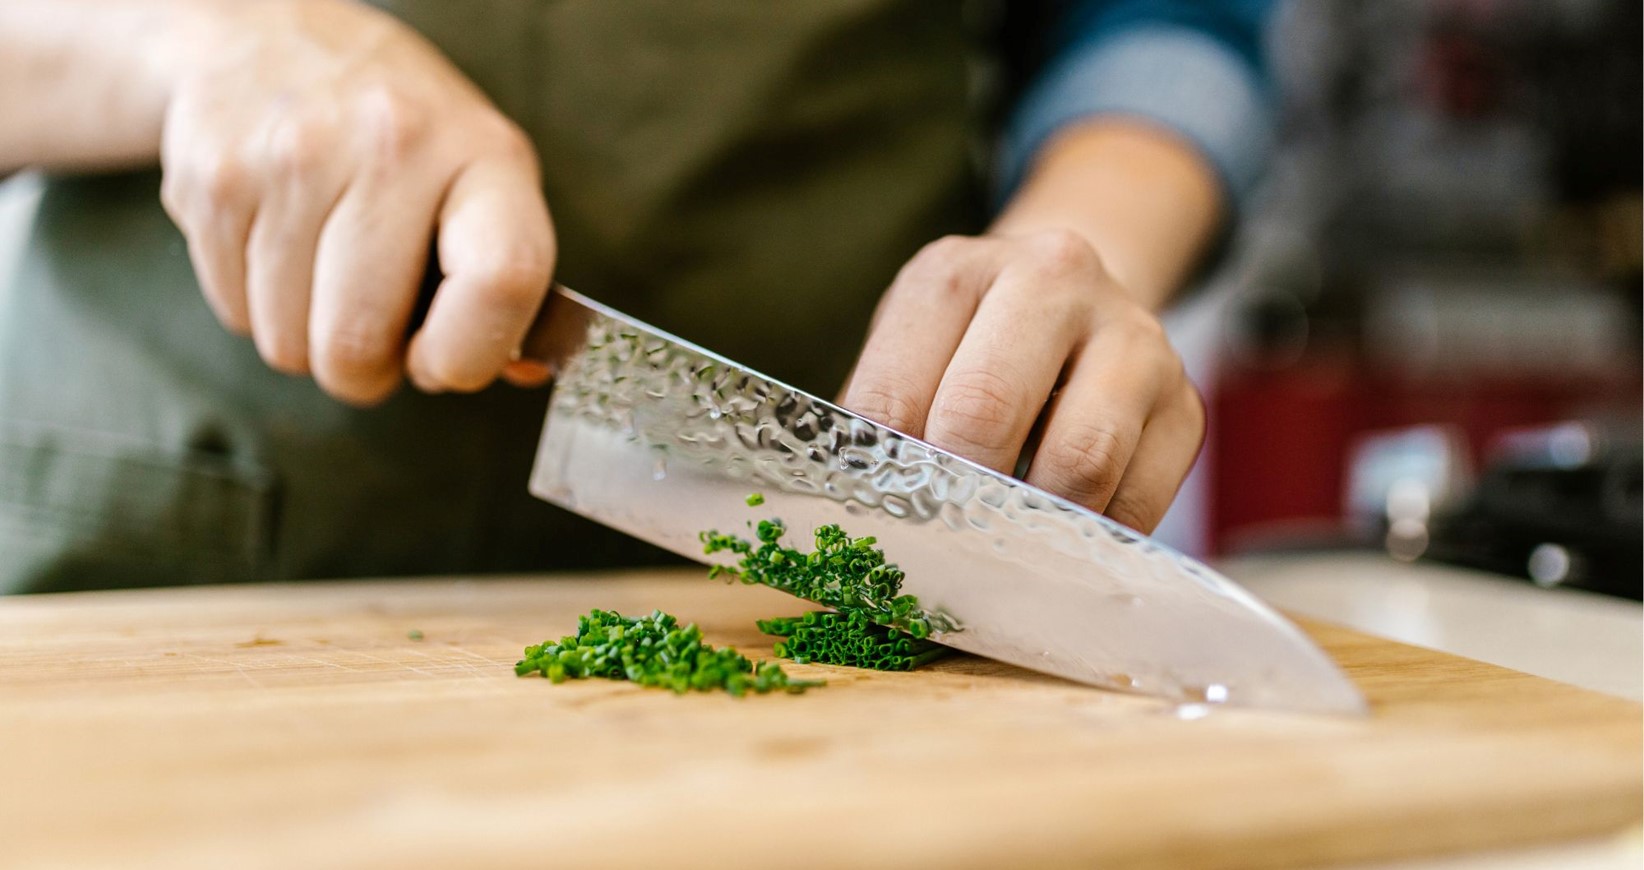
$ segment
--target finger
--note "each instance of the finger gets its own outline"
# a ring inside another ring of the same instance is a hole
[[[950,236],[927,245],[899,272],[876,312],[866,342],[844,390],[841,405],[896,430],[921,438],[930,406],[942,378],[982,298],[996,276],[1000,254],[996,243]]]
[[[255,189],[241,163],[223,154],[207,150],[179,154],[168,161],[161,192],[162,205],[186,238],[189,257],[203,295],[219,321],[232,332],[249,336],[251,325],[245,290],[246,275],[245,254],[256,205]]]
[[[254,340],[261,355],[272,368],[291,374],[306,374],[311,370],[309,320],[316,253],[323,227],[342,196],[352,169],[352,162],[341,160],[333,147],[339,130],[325,119],[290,112],[258,127],[259,137],[251,142],[261,174],[260,197],[248,240],[246,258],[246,293]]]
[[[1037,268],[1005,269],[982,300],[934,395],[925,428],[925,440],[1006,474],[1012,470],[1035,421],[1056,384],[1073,349],[1089,322],[1088,310],[1080,300],[1090,292],[1075,275],[1051,275]]]
[[[402,379],[406,332],[426,265],[440,193],[438,184],[396,184],[392,177],[380,176],[359,178],[338,203],[321,235],[314,273],[313,309],[308,326],[315,380],[331,395],[355,405],[373,405],[390,395]]]
[[[1145,426],[1140,443],[1104,513],[1111,519],[1145,533],[1151,533],[1159,524],[1196,461],[1203,441],[1205,411],[1196,391],[1184,380],[1178,399],[1165,405]]]
[[[248,168],[235,151],[211,136],[196,123],[201,116],[189,94],[179,93],[168,111],[160,142],[162,175],[160,197],[163,208],[186,237],[191,264],[206,301],[225,328],[240,335],[250,335],[250,319],[245,296],[245,252],[257,202],[257,187]]]
[[[458,175],[446,196],[439,217],[438,257],[445,276],[436,293],[423,326],[413,338],[407,363],[413,381],[424,390],[476,391],[495,381],[521,343],[549,289],[555,253],[552,225],[533,170],[513,160],[489,160],[474,163]]]
[[[1078,349],[1069,367],[1065,382],[1047,411],[1044,433],[1026,476],[1026,481],[1097,511],[1103,511],[1117,489],[1164,388],[1179,367],[1162,334],[1139,324],[1134,327],[1109,324]]]
[[[253,334],[246,289],[246,253],[254,213],[249,209],[238,209],[230,213],[218,213],[193,223],[193,229],[186,232],[188,253],[203,295],[220,323],[231,332],[243,336]]]
[[[309,304],[314,286],[314,256],[327,216],[337,200],[337,192],[326,189],[303,190],[298,183],[281,183],[271,186],[252,223],[245,247],[245,301],[258,354],[276,371],[300,376],[309,372]]]

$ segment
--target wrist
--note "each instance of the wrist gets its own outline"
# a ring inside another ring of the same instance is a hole
[[[398,23],[390,15],[357,0],[169,0],[161,5],[162,20],[155,22],[159,38],[146,41],[145,63],[155,81],[171,92],[194,77],[213,75],[223,68],[249,61],[251,52],[273,40],[296,38],[328,43],[335,48],[358,41],[359,31]],[[333,30],[342,30],[349,38],[339,40]],[[339,27],[349,24],[360,25],[355,28]]]
[[[142,40],[138,65],[150,89],[162,104],[168,103],[182,82],[205,66],[211,56],[221,51],[232,4],[216,0],[171,0],[158,6],[153,13],[159,18],[151,23],[151,38]]]
[[[1224,207],[1216,175],[1194,148],[1177,137],[1153,125],[1124,118],[1100,118],[1072,126],[1045,144],[1021,187],[991,229],[1004,236],[1049,229],[1066,229],[1078,233],[1098,251],[1108,272],[1142,304],[1155,311],[1165,306],[1201,255],[1223,219]]]

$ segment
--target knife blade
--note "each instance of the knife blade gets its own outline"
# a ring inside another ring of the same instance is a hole
[[[536,496],[683,556],[710,564],[698,536],[704,529],[743,532],[751,521],[777,516],[799,537],[820,524],[837,523],[853,536],[871,535],[907,576],[902,588],[947,625],[932,638],[953,648],[1094,686],[1160,696],[1183,703],[1219,703],[1325,713],[1361,714],[1367,707],[1356,687],[1299,629],[1214,570],[1099,514],[812,396],[561,287],[556,287],[521,353],[550,364],[556,374],[528,488]],[[757,511],[744,502],[755,491],[766,500]]]

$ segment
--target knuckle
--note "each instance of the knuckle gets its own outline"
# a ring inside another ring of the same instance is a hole
[[[923,422],[921,408],[909,397],[911,390],[902,385],[884,382],[870,382],[852,387],[849,403],[853,410],[890,428],[917,436]]]
[[[201,278],[199,282],[202,293],[219,324],[230,333],[243,337],[252,336],[252,326],[242,300],[233,298],[216,282]]]
[[[488,305],[499,307],[506,311],[534,311],[540,303],[551,276],[551,266],[546,253],[523,248],[497,255],[481,263],[475,270],[474,279],[478,290]]]
[[[242,337],[252,336],[252,327],[248,316],[224,297],[224,295],[207,287],[202,287],[215,317],[221,326],[230,333]],[[286,370],[265,357],[265,361],[276,370]]]
[[[510,161],[535,166],[537,157],[534,143],[525,131],[512,121],[499,115],[495,120],[495,128],[490,137],[501,156]]]
[[[1207,421],[1207,414],[1205,402],[1201,393],[1191,380],[1184,375],[1178,395],[1178,400],[1189,415],[1189,420],[1197,424],[1201,430]]]
[[[1181,357],[1162,335],[1158,338],[1159,358],[1158,364],[1163,370],[1169,382],[1183,384],[1190,393],[1192,388],[1187,375],[1185,364]]]
[[[1015,423],[1015,393],[1007,380],[994,372],[979,370],[960,375],[944,386],[933,404],[928,427],[934,437],[956,443],[962,448],[997,452],[1005,448]]]
[[[350,405],[363,408],[378,405],[393,393],[398,383],[398,373],[376,373],[369,375],[342,376],[316,365],[314,371],[315,380],[327,394],[338,400]]]
[[[1134,343],[1152,345],[1166,351],[1172,358],[1176,356],[1162,323],[1156,318],[1139,309],[1131,315],[1116,318],[1111,327],[1126,339]]]
[[[1132,356],[1139,364],[1152,366],[1163,379],[1159,382],[1172,388],[1187,380],[1185,366],[1180,356],[1162,335],[1148,339],[1147,343],[1134,346]]]
[[[402,162],[418,150],[427,140],[432,130],[432,123],[427,111],[421,103],[393,85],[382,84],[367,89],[359,98],[359,108],[364,132],[378,159],[393,163]]]
[[[1110,496],[1119,483],[1126,454],[1127,439],[1113,427],[1096,424],[1084,424],[1073,429],[1057,439],[1042,446],[1035,462],[1054,488],[1082,503],[1100,503]]]
[[[383,378],[370,383],[352,383],[345,385],[335,383],[322,385],[326,392],[334,398],[354,407],[368,408],[380,405],[393,393],[397,385],[397,379]]]
[[[338,385],[347,390],[376,379],[388,366],[391,355],[389,344],[378,331],[359,326],[337,326],[328,331],[315,349],[315,365]]]
[[[266,331],[260,331],[255,334],[254,340],[258,353],[267,365],[276,371],[292,375],[306,375],[309,371],[309,365],[306,342],[299,337],[283,335]]]
[[[419,384],[454,392],[476,392],[492,384],[502,372],[505,362],[497,360],[486,361],[475,355],[472,347],[452,344],[448,341],[437,341],[429,337],[420,340],[412,356],[411,369],[419,375],[413,379]]]
[[[218,152],[206,156],[196,168],[194,186],[207,208],[220,209],[240,200],[251,187],[251,173],[242,161],[225,153]],[[183,198],[183,184],[178,185],[176,197],[180,204]]]
[[[219,310],[217,317],[221,325],[230,333],[243,338],[252,336],[252,327],[248,318],[242,314],[234,313],[224,310]]]
[[[1208,426],[1208,413],[1205,402],[1200,392],[1191,382],[1184,378],[1178,400],[1186,417],[1186,431],[1190,432],[1194,440],[1194,456],[1202,450]]]
[[[949,234],[936,239],[924,245],[914,257],[915,261],[927,260],[942,263],[950,262],[969,249],[975,241],[972,237],[955,234]]]
[[[498,370],[487,371],[471,366],[464,365],[454,360],[436,358],[428,363],[428,372],[431,378],[444,389],[454,392],[467,393],[480,391],[493,384],[500,373]]]
[[[328,124],[303,116],[288,116],[277,121],[268,139],[267,156],[270,167],[274,172],[287,177],[298,177],[313,174],[330,156],[332,135]]]
[[[1162,511],[1146,498],[1132,494],[1124,489],[1114,494],[1103,513],[1111,520],[1146,534],[1152,532],[1162,517]]]
[[[1140,370],[1147,371],[1163,378],[1161,383],[1172,384],[1185,378],[1185,367],[1161,323],[1151,315],[1139,311],[1133,314],[1098,322],[1095,341],[1121,346],[1128,363]]]
[[[160,202],[167,215],[180,227],[184,226],[186,218],[186,213],[183,207],[183,198],[181,189],[180,173],[163,170],[159,195]]]
[[[1057,274],[1091,273],[1101,271],[1101,262],[1094,249],[1084,237],[1074,231],[1065,229],[1053,229],[1034,234],[1027,241],[1041,267]]]
[[[925,290],[934,290],[944,295],[956,295],[962,288],[958,266],[965,252],[975,241],[963,236],[950,235],[940,238],[925,245],[913,256],[903,268],[900,276],[904,285],[913,285]]]
[[[956,269],[945,269],[923,269],[911,274],[901,285],[904,293],[911,292],[930,299],[941,305],[960,305],[968,294],[968,284],[962,274]]]

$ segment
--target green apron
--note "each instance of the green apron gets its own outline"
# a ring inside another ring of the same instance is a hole
[[[859,344],[873,303],[899,267],[921,244],[946,232],[974,230],[981,214],[971,155],[975,108],[967,90],[975,49],[958,4],[944,0],[808,0],[802,4],[666,0],[407,0],[382,4],[433,40],[536,141],[560,241],[560,281],[764,371],[826,393],[836,389]],[[29,230],[25,253],[0,295],[0,592],[322,577],[532,570],[643,563],[661,554],[528,497],[525,484],[547,393],[499,387],[471,396],[425,396],[407,388],[376,410],[355,410],[326,397],[310,381],[267,370],[249,342],[218,327],[200,296],[180,236],[158,206],[158,174],[51,179]]]

